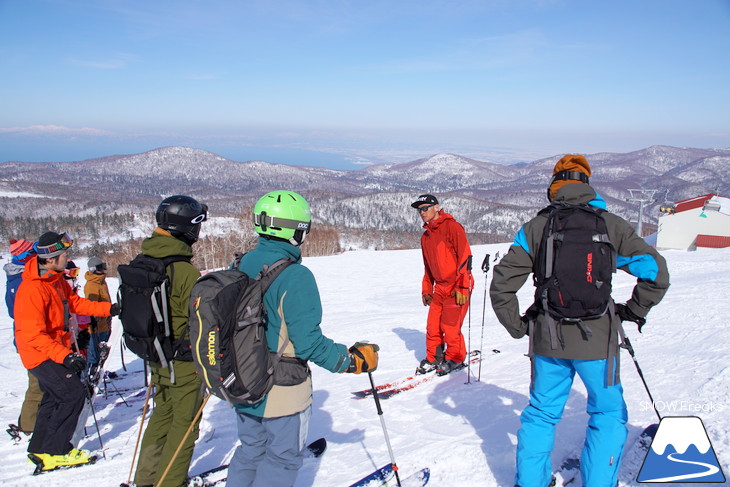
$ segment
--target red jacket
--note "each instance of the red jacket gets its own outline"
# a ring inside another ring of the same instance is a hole
[[[422,282],[422,294],[431,294],[436,293],[447,296],[452,295],[457,288],[462,294],[469,294],[473,288],[473,279],[471,271],[471,251],[463,226],[442,209],[439,213],[439,217],[424,224],[425,231],[421,238],[421,243],[425,272]]]
[[[16,296],[15,307],[15,335],[18,351],[25,369],[32,369],[49,359],[60,364],[70,352],[70,335],[67,329],[68,317],[64,310],[64,303],[68,303],[68,311],[78,314],[97,316],[110,316],[111,303],[93,302],[77,296],[65,281],[62,273],[58,273],[49,270],[45,275],[39,276],[37,256],[34,256],[26,265]]]

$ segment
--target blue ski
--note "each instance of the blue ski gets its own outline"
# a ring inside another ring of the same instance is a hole
[[[392,464],[387,464],[351,485],[350,487],[367,487],[394,486],[395,472],[393,471]],[[427,484],[430,478],[430,469],[424,468],[404,479],[401,480],[401,487],[421,487]]]

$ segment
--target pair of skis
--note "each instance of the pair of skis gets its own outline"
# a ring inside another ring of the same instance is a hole
[[[191,477],[188,480],[187,487],[210,487],[223,484],[227,479],[227,471],[230,464],[224,464]],[[327,450],[327,443],[325,438],[319,438],[306,446],[304,453],[305,458],[318,458]],[[120,487],[124,487],[128,484],[121,484]]]
[[[393,396],[427,383],[444,376],[438,375],[435,369],[424,374],[416,374],[400,379],[375,386],[379,399],[387,399]],[[453,370],[459,370],[465,368],[469,365],[474,365],[479,363],[482,359],[481,351],[477,350],[473,350],[469,355],[469,361],[462,364]],[[352,392],[355,399],[364,399],[372,396],[372,389],[366,389]],[[501,353],[496,349],[492,349],[492,353]]]
[[[227,472],[229,465],[225,464],[206,471],[189,478],[187,487],[213,487],[217,485],[221,485],[227,481]],[[365,487],[386,486],[394,478],[395,474],[390,463],[365,477],[352,485],[351,487]],[[319,438],[305,447],[305,457],[310,458],[319,458],[327,450],[327,443],[325,438]],[[430,471],[426,468],[409,477],[401,482],[402,487],[420,487],[426,484],[430,476]],[[121,487],[126,487],[123,483]]]

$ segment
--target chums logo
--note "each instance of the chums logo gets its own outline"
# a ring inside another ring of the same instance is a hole
[[[208,350],[207,355],[208,361],[211,366],[216,366],[215,343],[216,338],[215,335],[215,331],[210,331],[208,334]]]
[[[593,269],[593,253],[588,253],[587,256],[586,277],[586,282],[592,283],[593,281],[592,273]]]

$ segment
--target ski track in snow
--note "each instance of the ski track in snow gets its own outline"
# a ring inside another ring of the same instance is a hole
[[[513,340],[497,322],[487,302],[481,380],[476,382],[477,367],[472,366],[471,384],[466,384],[466,369],[382,401],[384,418],[397,463],[403,478],[426,466],[431,469],[430,486],[513,486],[514,454],[520,413],[528,401],[529,365],[526,340]],[[730,367],[728,363],[730,300],[730,248],[695,252],[663,251],[669,265],[672,285],[663,302],[650,313],[643,335],[629,322],[626,327],[655,400],[662,407],[681,402],[708,410],[660,411],[669,415],[697,415],[703,420],[724,473],[730,474]],[[411,375],[424,355],[426,310],[421,304],[420,289],[423,267],[420,249],[395,251],[358,251],[303,260],[317,278],[324,309],[323,330],[328,337],[347,345],[364,339],[381,345],[380,366],[373,376],[377,385]],[[369,388],[367,375],[332,374],[313,365],[314,401],[309,440],[324,436],[330,446],[318,461],[305,461],[295,487],[348,485],[390,461],[373,399],[354,400],[350,392]],[[15,446],[6,434],[0,442],[0,452],[5,460],[0,467],[0,485],[62,487],[70,485],[116,486],[127,480],[138,430],[145,392],[142,373],[131,373],[113,381],[131,406],[125,406],[110,386],[108,398],[97,397],[95,405],[107,456],[94,465],[32,477],[33,466],[25,458],[26,441]],[[195,474],[229,461],[236,444],[234,413],[225,402],[212,397],[205,409],[190,474]],[[621,368],[626,400],[629,410],[629,435],[619,476],[620,486],[639,486],[634,480],[644,458],[633,445],[643,428],[658,421],[628,353],[623,353]],[[0,315],[0,366],[5,385],[0,394],[0,425],[16,423],[28,379],[12,344],[12,325],[4,307]],[[577,378],[558,429],[552,464],[556,470],[566,456],[579,456],[587,421],[585,389]],[[471,349],[479,349],[485,277],[477,267],[471,314]],[[634,279],[619,271],[614,280],[615,297],[619,303],[629,298]],[[474,262],[481,262],[486,254],[505,253],[510,244],[473,246]],[[81,448],[98,449],[96,431],[90,419],[87,427],[90,436],[82,441]],[[518,294],[523,310],[532,302],[533,290],[529,280]],[[124,355],[129,371],[140,372],[143,363],[127,350]],[[112,350],[107,369],[122,372],[118,346]],[[116,292],[117,280],[108,279],[112,297]],[[462,330],[469,341],[469,319]],[[4,294],[6,281],[3,277],[0,289]]]

